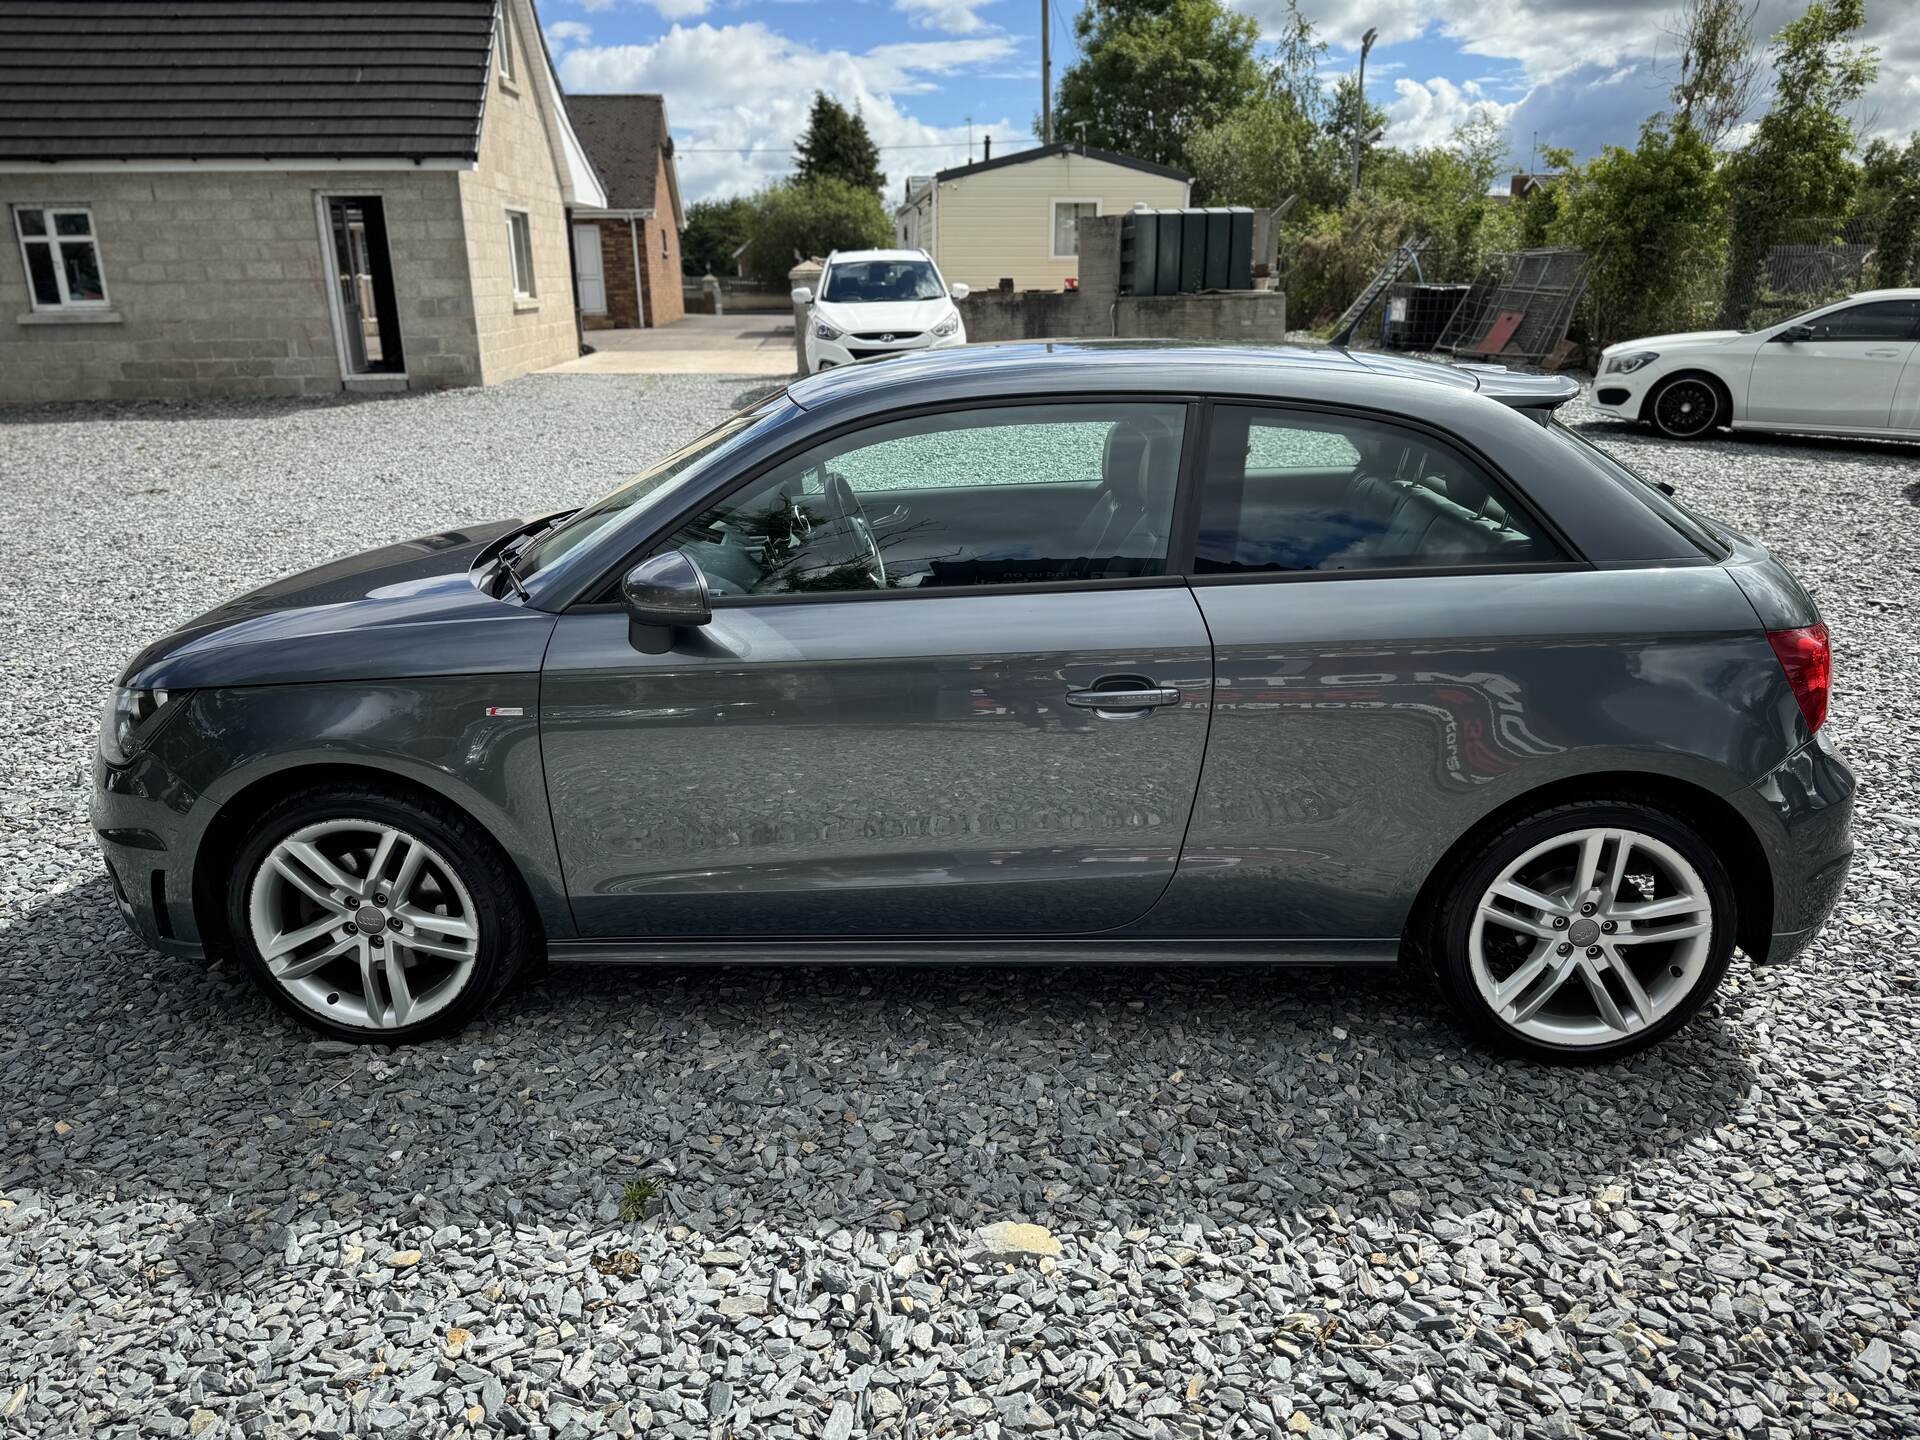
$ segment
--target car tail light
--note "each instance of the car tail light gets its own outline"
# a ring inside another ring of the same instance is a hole
[[[1811,732],[1817,731],[1826,719],[1831,678],[1831,654],[1828,628],[1823,622],[1808,627],[1768,632],[1767,637],[1782,666]]]

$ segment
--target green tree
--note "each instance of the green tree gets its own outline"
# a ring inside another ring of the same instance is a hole
[[[734,266],[733,252],[748,236],[755,204],[748,196],[700,201],[688,208],[681,246],[683,272],[693,276],[731,274]]]
[[[1294,194],[1308,210],[1340,203],[1345,194],[1338,145],[1283,92],[1250,101],[1219,121],[1199,129],[1188,140],[1187,153],[1198,203],[1273,207]]]
[[[1763,265],[1769,250],[1780,240],[1786,221],[1827,217],[1838,221],[1852,196],[1856,177],[1850,157],[1856,140],[1849,112],[1878,74],[1877,50],[1854,42],[1866,19],[1864,0],[1815,0],[1802,15],[1778,32],[1770,48],[1776,77],[1774,96],[1749,145],[1729,160],[1725,172],[1733,246],[1720,318],[1730,328],[1745,328],[1759,300]]]
[[[858,249],[885,245],[891,238],[891,223],[877,192],[832,176],[809,181],[792,179],[772,186],[753,198],[747,258],[750,275],[774,287],[785,285],[789,270],[801,259],[824,256],[836,249]]]
[[[1887,139],[1876,139],[1864,151],[1855,214],[1872,230],[1874,248],[1874,284],[1888,289],[1910,285],[1920,244],[1920,134],[1914,134],[1904,147]]]
[[[857,108],[850,110],[823,92],[815,92],[807,127],[795,151],[796,176],[802,183],[827,178],[838,179],[856,187],[878,192],[884,184],[878,151]]]
[[[1678,50],[1678,75],[1671,92],[1676,124],[1690,125],[1716,150],[1731,130],[1744,119],[1753,102],[1761,67],[1752,24],[1759,0],[1688,0],[1671,33]]]
[[[1271,82],[1254,55],[1259,31],[1254,19],[1228,11],[1218,0],[1092,0],[1074,21],[1081,56],[1061,76],[1055,104],[1055,138],[1084,143],[1161,164],[1187,167],[1189,138],[1268,92]]]
[[[1695,328],[1706,324],[1726,252],[1723,194],[1716,175],[1717,155],[1698,130],[1685,123],[1662,124],[1658,118],[1645,122],[1636,149],[1609,146],[1583,168],[1571,170],[1561,185],[1557,213],[1548,229],[1551,242],[1585,250],[1589,258],[1586,305],[1589,339],[1603,345],[1622,338]]]
[[[1361,185],[1369,184],[1369,168],[1372,157],[1380,152],[1373,147],[1373,140],[1385,127],[1388,118],[1385,110],[1369,102],[1361,92],[1357,75],[1349,73],[1337,80],[1324,122],[1325,130],[1337,143],[1345,173],[1350,185],[1355,141],[1358,135],[1362,156]]]

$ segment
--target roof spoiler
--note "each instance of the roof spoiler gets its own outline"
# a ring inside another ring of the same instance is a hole
[[[1471,363],[1461,363],[1455,367],[1474,376],[1479,393],[1518,410],[1544,425],[1550,422],[1553,411],[1563,404],[1580,396],[1582,386],[1572,376],[1516,372],[1500,365]]]

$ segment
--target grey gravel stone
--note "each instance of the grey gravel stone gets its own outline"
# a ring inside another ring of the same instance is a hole
[[[0,414],[0,525],[9,539],[0,666],[8,764],[0,773],[0,1433],[67,1436],[211,1435],[524,1434],[688,1437],[889,1434],[1360,1437],[1910,1436],[1919,1432],[1920,1129],[1912,1079],[1920,1064],[1920,447],[1739,437],[1686,448],[1597,422],[1590,435],[1693,503],[1765,539],[1816,591],[1837,648],[1832,733],[1861,775],[1855,867],[1835,920],[1808,956],[1772,971],[1739,960],[1699,1021],[1644,1058],[1592,1071],[1508,1064],[1466,1047],[1421,986],[1396,976],[1190,969],[719,969],[550,974],[455,1039],[397,1052],[310,1041],[231,967],[154,956],[125,936],[98,868],[85,816],[94,712],[133,646],[238,589],[387,538],[585,500],[717,418],[755,381],[536,376],[494,389],[329,405],[125,406]],[[977,1232],[1012,1218],[1046,1227],[1059,1253],[983,1249]],[[662,1191],[658,1214],[621,1226],[622,1186],[645,1175]]]

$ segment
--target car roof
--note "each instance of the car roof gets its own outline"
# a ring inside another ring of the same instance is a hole
[[[1875,289],[1856,292],[1847,298],[1852,301],[1864,300],[1911,299],[1920,299],[1920,288],[1898,287]]]
[[[874,408],[875,402],[902,403],[910,389],[931,400],[992,395],[1033,395],[1141,391],[1350,400],[1359,404],[1391,405],[1398,390],[1416,400],[1477,393],[1519,408],[1550,408],[1580,393],[1578,383],[1566,376],[1528,374],[1496,366],[1460,365],[1327,346],[1259,345],[1137,340],[1012,341],[923,352],[823,371],[795,382],[786,393],[793,402],[809,410]]]
[[[857,262],[920,259],[928,259],[926,252],[918,249],[871,249],[833,252],[828,258],[828,264],[852,261]]]

